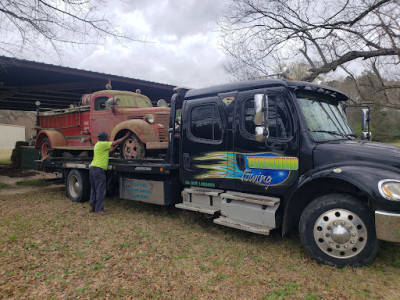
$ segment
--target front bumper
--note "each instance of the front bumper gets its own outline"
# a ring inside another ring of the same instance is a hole
[[[375,211],[375,220],[376,232],[377,238],[383,240],[393,242],[400,242],[400,213],[395,213],[383,211]]]

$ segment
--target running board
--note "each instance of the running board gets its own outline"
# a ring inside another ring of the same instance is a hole
[[[263,205],[270,206],[274,206],[280,203],[280,199],[278,198],[267,196],[250,194],[246,193],[235,192],[231,191],[226,191],[228,192],[223,193],[220,195],[223,199],[241,201]]]
[[[269,235],[271,230],[275,228],[271,228],[254,224],[250,224],[246,222],[243,222],[236,220],[231,219],[221,216],[218,218],[213,220],[214,223],[225,226],[237,229],[255,233],[258,234]]]
[[[206,188],[190,187],[192,188],[185,188],[182,192],[182,196],[183,202],[175,205],[175,207],[182,209],[191,210],[191,211],[200,212],[212,215],[220,211],[221,207],[221,203],[222,199],[219,195],[224,192],[223,190]]]
[[[178,203],[180,204],[175,204],[176,209],[177,208],[198,212],[204,213],[212,215],[215,213],[220,211],[220,209],[218,208],[207,207],[190,203]]]

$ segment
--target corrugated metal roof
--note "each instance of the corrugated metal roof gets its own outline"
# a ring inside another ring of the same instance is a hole
[[[79,103],[82,95],[88,93],[104,89],[110,80],[113,89],[133,91],[139,89],[155,103],[158,99],[162,98],[168,101],[172,95],[174,86],[160,83],[121,76],[55,65],[1,56],[0,57],[0,109],[21,110],[36,110],[35,101],[41,101],[41,107],[58,108],[64,108],[69,106],[70,104]]]

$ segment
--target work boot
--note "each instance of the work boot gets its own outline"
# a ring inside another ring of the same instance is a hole
[[[90,211],[88,212],[95,212],[95,206],[92,204],[90,204]]]
[[[104,211],[99,211],[97,212],[96,213],[96,214],[101,215],[108,215],[108,213]]]

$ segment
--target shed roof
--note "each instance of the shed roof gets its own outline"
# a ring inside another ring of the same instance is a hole
[[[0,109],[29,111],[36,110],[35,101],[41,101],[41,107],[54,108],[65,108],[72,104],[79,103],[82,95],[104,89],[110,80],[113,89],[121,90],[134,91],[139,88],[142,93],[150,98],[153,103],[162,98],[168,101],[172,95],[174,86],[170,85],[114,75],[71,68],[0,56]]]

